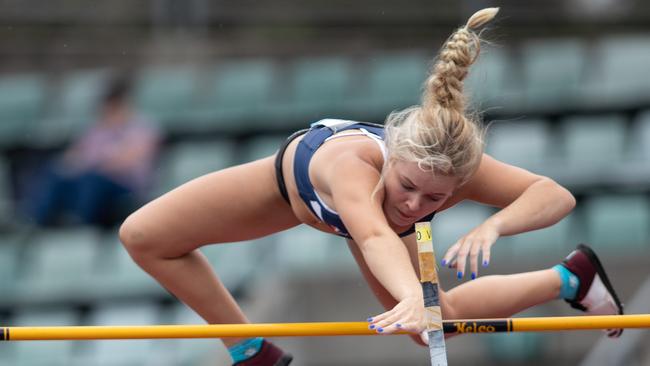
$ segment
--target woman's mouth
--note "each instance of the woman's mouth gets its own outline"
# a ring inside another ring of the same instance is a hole
[[[397,211],[400,218],[407,221],[412,220],[415,218],[415,217],[404,214],[403,212],[398,209],[395,211]]]

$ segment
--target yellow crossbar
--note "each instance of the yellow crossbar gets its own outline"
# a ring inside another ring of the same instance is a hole
[[[124,339],[187,338],[211,338],[263,336],[268,337],[321,336],[378,335],[375,331],[368,329],[368,322],[314,322],[308,323],[226,324],[218,325],[165,325],[143,326],[72,326],[50,327],[1,327],[0,340],[10,341],[29,340],[79,340]],[[514,318],[504,319],[444,320],[444,333],[483,333],[508,332],[553,331],[625,328],[650,328],[650,314],[632,315],[558,317]]]

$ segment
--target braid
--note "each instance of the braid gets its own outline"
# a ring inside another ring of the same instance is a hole
[[[432,74],[426,82],[426,91],[424,100],[424,104],[427,105],[434,102],[445,108],[463,111],[465,106],[465,98],[463,94],[463,81],[467,75],[469,70],[469,66],[474,62],[479,52],[480,46],[477,36],[464,28],[461,28],[451,36],[445,44],[436,63]]]
[[[483,150],[484,130],[473,116],[466,115],[466,101],[463,91],[463,83],[468,74],[470,66],[475,62],[480,52],[480,38],[473,30],[483,25],[496,15],[498,8],[488,8],[479,11],[472,16],[465,25],[453,33],[445,43],[430,75],[425,82],[422,104],[399,112],[395,112],[388,116],[386,123],[386,138],[391,160],[416,161],[422,170],[430,170],[435,174],[440,174],[457,176],[463,184],[472,176],[481,161]]]
[[[468,21],[466,25],[451,35],[444,45],[430,77],[426,81],[423,105],[426,110],[436,104],[443,108],[455,110],[463,114],[466,101],[463,92],[463,82],[467,75],[470,67],[476,60],[480,52],[480,38],[471,30],[481,26],[494,17],[498,11],[498,8],[488,8],[475,13]]]

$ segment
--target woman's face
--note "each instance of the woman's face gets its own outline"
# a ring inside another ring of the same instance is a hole
[[[383,208],[388,220],[400,226],[409,226],[423,217],[439,209],[452,194],[458,185],[458,178],[451,176],[440,175],[435,176],[429,171],[422,171],[415,162],[394,161],[389,164],[388,169],[385,173],[385,196]]]

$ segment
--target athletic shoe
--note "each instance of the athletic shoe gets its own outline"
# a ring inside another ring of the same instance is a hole
[[[593,250],[588,246],[584,244],[579,244],[575,250],[567,256],[562,265],[578,277],[580,281],[577,295],[574,300],[565,300],[574,308],[585,312],[589,315],[623,315],[623,306],[605,272],[604,268]],[[605,331],[609,337],[616,338],[622,334],[623,329],[609,329]]]
[[[264,340],[260,349],[256,355],[248,359],[234,364],[232,366],[286,366],[290,364],[293,358],[292,355],[284,352],[279,348],[266,340]]]

